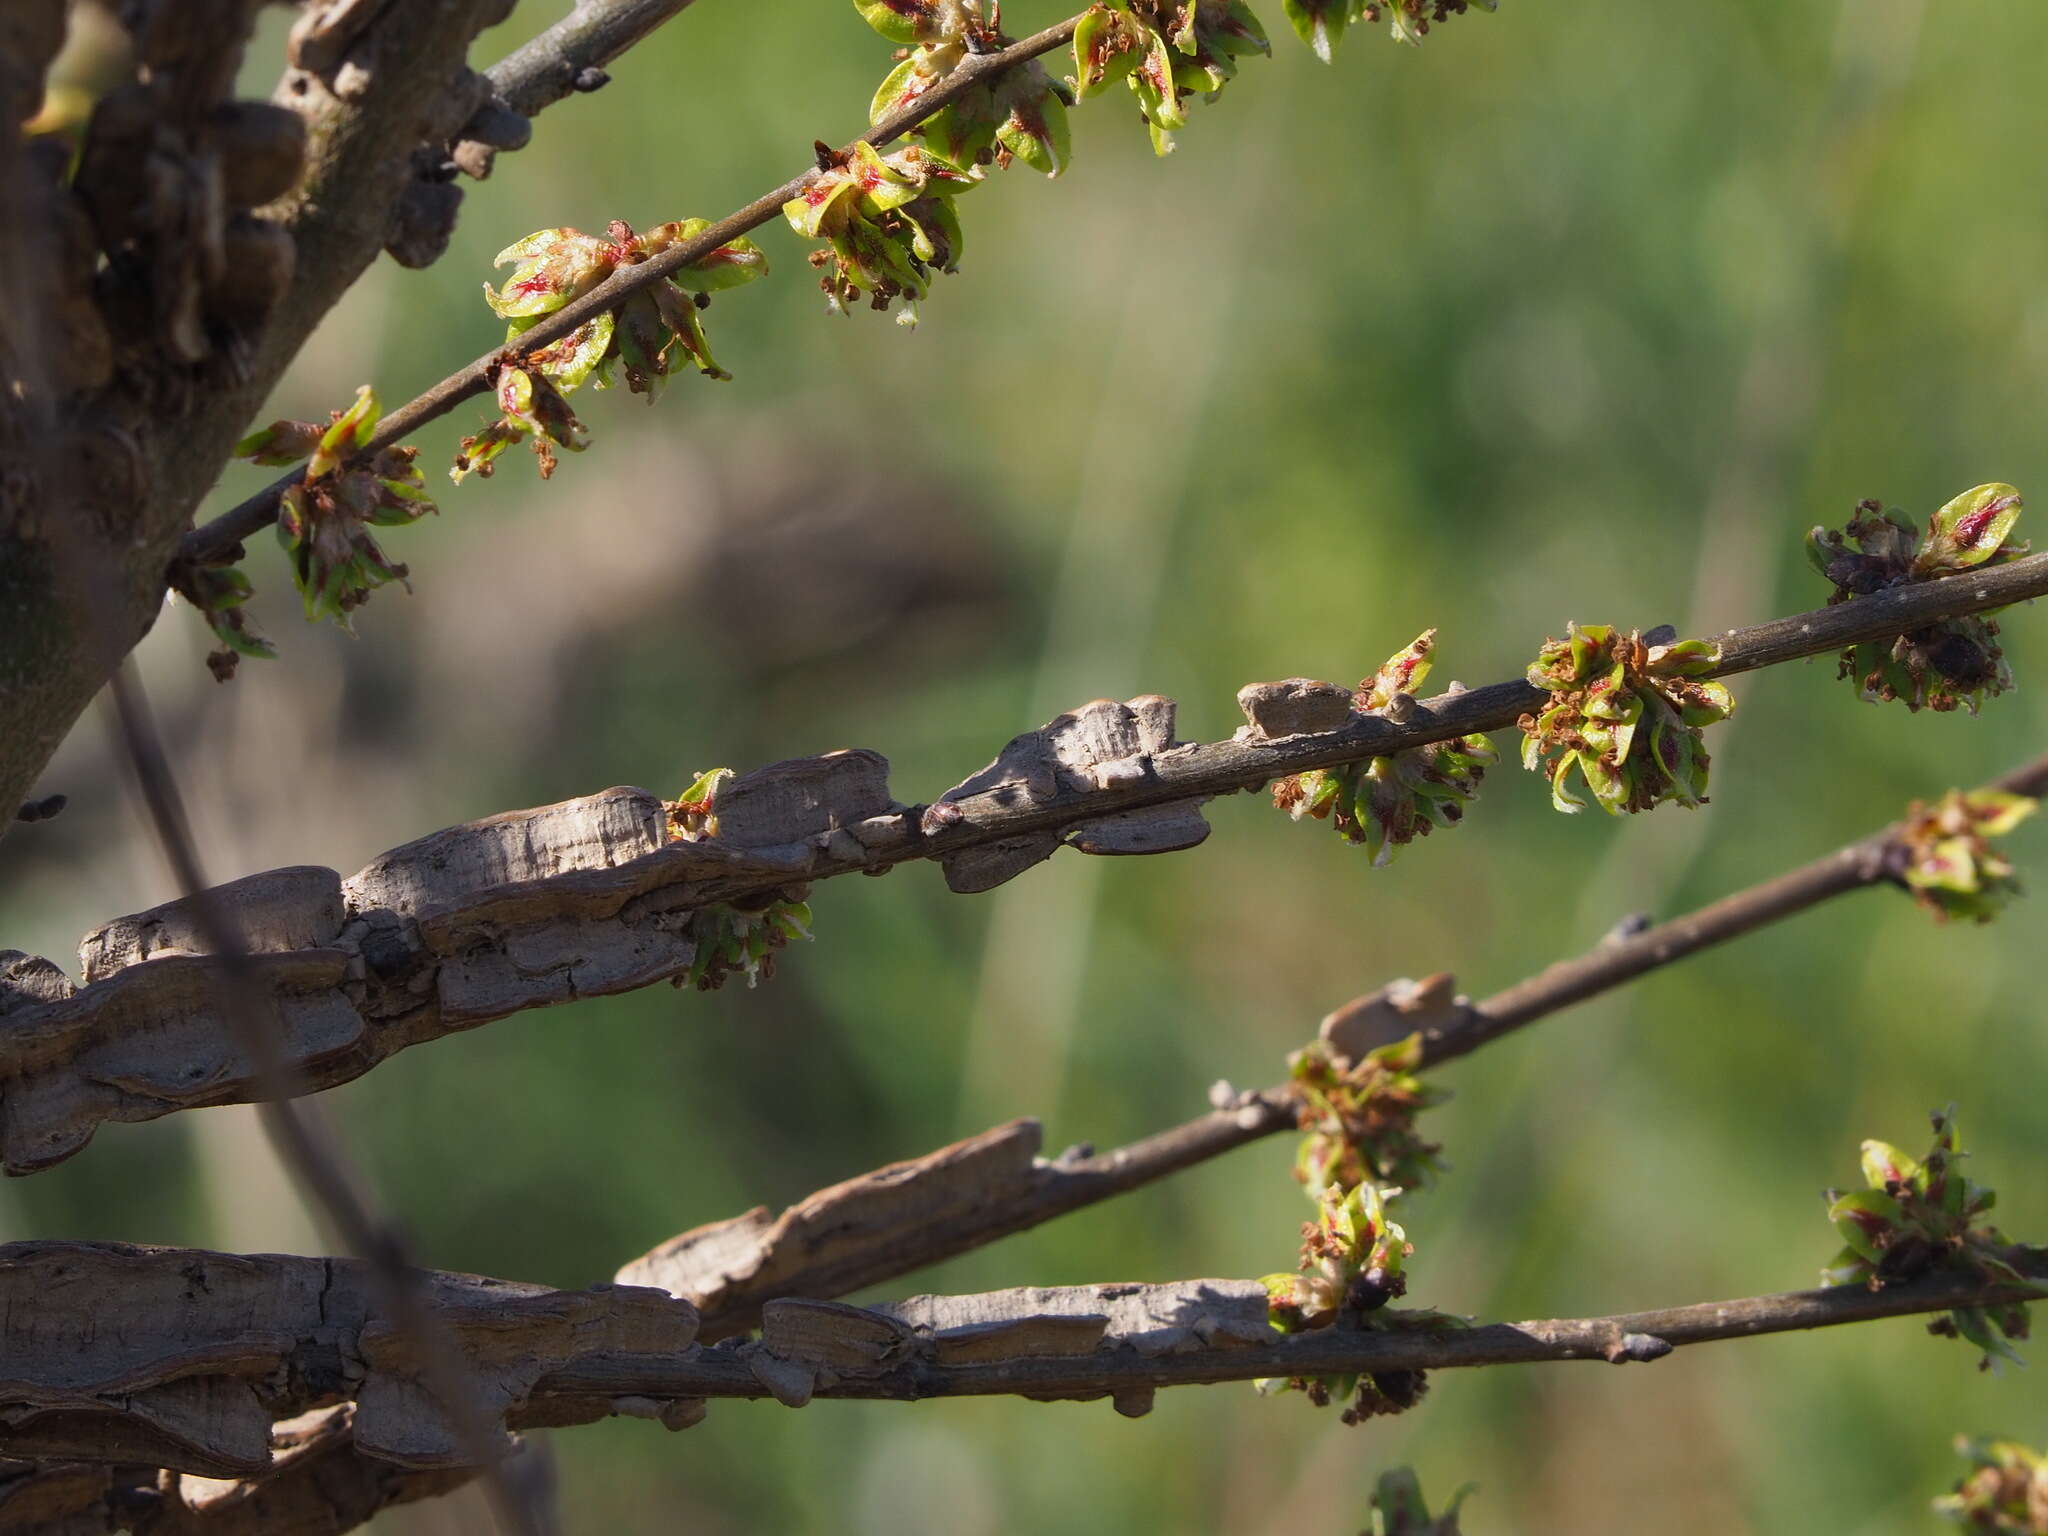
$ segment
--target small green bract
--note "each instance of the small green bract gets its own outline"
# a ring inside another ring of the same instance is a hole
[[[1552,695],[1540,714],[1522,716],[1524,767],[1549,774],[1554,808],[1574,814],[1586,806],[1570,782],[1576,775],[1591,792],[1595,803],[1608,814],[1637,813],[1669,800],[1693,808],[1705,803],[1710,761],[1701,740],[1702,727],[1728,718],[1735,705],[1726,687],[1703,676],[1720,663],[1720,648],[1702,639],[1651,644],[1638,632],[1573,624],[1564,640],[1548,640],[1527,673],[1529,682]]]
[[[1904,513],[1864,500],[1841,531],[1814,527],[1806,544],[1809,562],[1834,585],[1830,606],[1906,585],[1948,578],[2018,559],[2029,547],[2009,540],[2022,508],[2021,494],[2010,485],[1989,482],[1956,496],[1934,515],[1924,536]],[[1852,679],[1866,702],[1901,701],[1910,709],[1978,711],[1983,701],[2013,687],[2012,673],[1996,640],[1999,628],[1987,612],[1938,621],[1889,641],[1868,641],[1843,652],[1839,675]]]

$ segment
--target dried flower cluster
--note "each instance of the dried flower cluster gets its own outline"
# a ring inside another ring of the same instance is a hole
[[[1438,827],[1456,826],[1475,795],[1487,767],[1498,761],[1498,753],[1484,735],[1470,734],[1359,763],[1284,777],[1273,786],[1273,803],[1295,818],[1329,818],[1335,831],[1347,841],[1365,846],[1375,868],[1389,863],[1398,849]],[[1431,628],[1359,684],[1352,707],[1360,713],[1385,711],[1420,687],[1430,670],[1435,631]]]
[[[1807,539],[1808,559],[1834,586],[1830,606],[1905,585],[1948,578],[2019,558],[2029,547],[2008,539],[2022,509],[2021,495],[2010,485],[1990,482],[1960,494],[1935,513],[1924,536],[1904,513],[1864,500],[1841,531],[1815,527]],[[1939,621],[1888,641],[1866,642],[1843,653],[1839,675],[1854,679],[1863,699],[1873,702],[1900,700],[1911,710],[1978,710],[1984,700],[2009,690],[2014,681],[1996,639],[1998,628],[1987,612]]]
[[[1331,1327],[1370,1328],[1390,1321],[1381,1310],[1407,1290],[1403,1264],[1413,1250],[1400,1226],[1386,1217],[1386,1193],[1369,1181],[1347,1189],[1332,1183],[1318,1192],[1319,1219],[1305,1224],[1299,1271],[1262,1277],[1269,1296],[1269,1323],[1282,1334]],[[1391,1370],[1326,1378],[1266,1378],[1254,1383],[1262,1393],[1302,1390],[1318,1406],[1344,1401],[1343,1422],[1354,1425],[1368,1418],[1399,1413],[1415,1405],[1426,1389],[1426,1374],[1418,1370]],[[1442,1326],[1450,1320],[1428,1314],[1396,1314],[1404,1325]]]
[[[1933,1510],[1964,1529],[2001,1536],[2048,1536],[2048,1458],[2022,1444],[1958,1436],[1955,1449],[1971,1467],[1950,1494],[1934,1501]]]
[[[1548,773],[1554,807],[1574,814],[1586,806],[1569,784],[1575,771],[1608,814],[1637,813],[1669,800],[1692,808],[1705,803],[1710,761],[1701,741],[1701,728],[1729,717],[1735,705],[1726,687],[1705,678],[1720,662],[1719,648],[1703,640],[1651,642],[1638,632],[1573,624],[1564,640],[1548,640],[1527,673],[1529,682],[1552,696],[1540,714],[1522,717],[1524,768]]]
[[[529,442],[545,479],[555,468],[554,448],[581,451],[587,432],[565,399],[588,380],[598,389],[610,388],[612,368],[621,368],[630,391],[654,397],[673,368],[686,360],[712,378],[730,379],[710,353],[700,316],[712,293],[753,281],[767,272],[766,258],[753,242],[741,237],[718,247],[698,261],[630,295],[616,310],[601,313],[548,346],[521,351],[517,340],[543,318],[593,290],[621,266],[635,265],[703,232],[709,221],[690,219],[665,223],[642,233],[615,219],[601,238],[566,227],[541,230],[500,251],[493,265],[517,264],[501,290],[484,284],[485,300],[507,323],[508,354],[497,370],[494,393],[501,417],[477,435],[465,437],[450,474],[458,483],[472,472],[488,477],[500,452],[521,441]]]
[[[1899,835],[1900,878],[1917,902],[1941,920],[1962,917],[1989,923],[2022,890],[2012,863],[1987,840],[2008,833],[2035,811],[2039,802],[2031,797],[1995,790],[1953,791],[1930,805],[1914,801]]]
[[[333,412],[328,424],[280,419],[238,441],[234,454],[262,465],[283,466],[306,460],[305,476],[282,492],[277,528],[309,621],[327,617],[348,628],[350,615],[377,586],[406,579],[407,567],[389,560],[368,530],[374,526],[403,526],[436,509],[414,464],[416,449],[390,445],[364,457],[382,414],[374,391],[365,384],[347,409]],[[274,657],[274,649],[246,627],[241,608],[252,592],[247,578],[237,569],[215,566],[192,573],[186,595],[205,611],[212,628],[230,649],[229,657],[211,659],[217,675],[231,675],[233,654]]]
[[[1996,1229],[1975,1222],[1995,1204],[1995,1192],[1964,1177],[1957,1165],[1961,1157],[1951,1110],[1933,1114],[1934,1145],[1924,1160],[1915,1160],[1888,1143],[1869,1139],[1862,1144],[1862,1171],[1870,1187],[1848,1192],[1828,1190],[1829,1217],[1847,1245],[1822,1272],[1823,1284],[1883,1286],[1908,1282],[1931,1271],[1961,1272],[1991,1281],[2024,1283],[2024,1275],[2009,1261],[2010,1246]],[[2029,1317],[2024,1303],[2000,1306],[1956,1308],[1929,1325],[1929,1332],[1964,1338],[1983,1352],[1982,1366],[1996,1358],[2019,1360],[2005,1340],[2027,1338]]]

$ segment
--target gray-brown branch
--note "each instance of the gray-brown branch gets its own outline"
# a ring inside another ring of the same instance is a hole
[[[529,117],[574,93],[592,91],[606,82],[601,69],[691,4],[694,0],[578,0],[571,13],[485,71],[498,98],[512,111]]]
[[[1269,1329],[1263,1284],[1229,1279],[1022,1289],[967,1296],[926,1296],[868,1307],[796,1299],[769,1303],[758,1339],[700,1346],[690,1304],[652,1289],[617,1286],[570,1293],[462,1276],[427,1276],[436,1307],[502,1429],[582,1423],[621,1413],[684,1428],[700,1420],[706,1399],[771,1397],[795,1407],[821,1396],[911,1401],[974,1394],[1113,1401],[1123,1413],[1144,1412],[1158,1387],[1289,1377],[1580,1360],[1643,1360],[1698,1343],[2035,1299],[2041,1287],[1942,1273],[1874,1292],[1860,1287],[1778,1294],[1607,1317],[1465,1326],[1383,1312],[1372,1331],[1329,1329],[1285,1338]],[[402,1467],[445,1472],[461,1467],[461,1442],[420,1385],[418,1356],[371,1302],[360,1267],[337,1261],[51,1241],[0,1246],[0,1329],[9,1365],[0,1392],[0,1454],[26,1459],[154,1465],[197,1478],[258,1478],[271,1469],[274,1424],[349,1401],[358,1451]],[[2033,1281],[2048,1274],[2038,1252],[2014,1249],[2009,1255]],[[99,1326],[117,1310],[124,1327]]]
[[[697,956],[696,913],[719,902],[759,900],[825,878],[936,857],[956,890],[987,889],[1068,845],[1096,853],[1162,852],[1194,845],[1206,834],[1200,802],[1277,777],[1510,725],[1545,696],[1517,681],[1415,702],[1406,721],[1355,715],[1336,729],[1274,737],[1252,727],[1217,743],[1175,743],[1170,700],[1092,704],[1012,742],[992,765],[926,806],[901,807],[890,795],[885,760],[860,750],[783,763],[737,780],[720,792],[716,838],[672,842],[658,796],[628,788],[448,829],[385,854],[349,880],[318,867],[271,871],[217,888],[281,1013],[288,1064],[310,1091],[349,1081],[399,1049],[523,1010],[636,988],[685,974]],[[96,929],[82,944],[83,987],[46,959],[0,957],[0,1022],[10,1046],[0,1064],[0,1164],[27,1173],[72,1155],[104,1120],[144,1120],[187,1108],[248,1100],[257,1084],[215,1002],[217,966],[185,905],[176,902]],[[1973,576],[1906,588],[1723,635],[1722,676],[1911,629],[1940,616],[2011,603],[2048,590],[2048,554]],[[1652,954],[1643,940],[1592,964],[1611,967]]]
[[[774,1216],[764,1207],[683,1232],[618,1271],[619,1282],[657,1286],[693,1301],[703,1316],[699,1336],[710,1342],[757,1326],[764,1304],[782,1297],[832,1298],[892,1279],[1148,1184],[1257,1140],[1297,1129],[1297,1099],[1285,1083],[1235,1096],[1217,1110],[1104,1153],[1041,1157],[1042,1127],[1034,1118],[1013,1121],[916,1159],[895,1163],[816,1192]],[[1896,824],[1786,873],[1620,941],[1609,941],[1476,1003],[1450,996],[1448,986],[1391,983],[1338,1009],[1324,1023],[1324,1035],[1348,1057],[1420,1032],[1427,1070],[1645,974],[1850,892],[1896,879],[1900,826]],[[2048,755],[1995,779],[1991,787],[2035,796],[2048,789]]]
[[[1240,1097],[1229,1108],[1103,1154],[1042,1159],[1039,1123],[1019,1120],[916,1159],[878,1169],[813,1194],[773,1218],[765,1207],[685,1233],[619,1270],[619,1283],[667,1290],[698,1308],[698,1341],[710,1343],[759,1327],[765,1305],[790,1297],[826,1300],[909,1273],[1295,1126],[1294,1104],[1283,1087]],[[0,1536],[40,1529],[61,1516],[135,1519],[138,1505],[153,1510],[146,1532],[240,1535],[285,1527],[315,1536],[338,1536],[390,1504],[439,1495],[471,1477],[465,1469],[399,1467],[357,1449],[351,1403],[273,1429],[276,1462],[262,1474],[229,1482],[174,1475],[168,1492],[91,1463],[20,1464],[0,1470]],[[1420,1023],[1437,1063],[1652,969],[1884,877],[1897,828],[1889,828],[1813,863],[1642,934],[1630,945],[1605,945],[1474,1006],[1459,1001],[1447,1028],[1437,988],[1420,997],[1386,988],[1337,1012],[1349,1027],[1396,1034]],[[2048,756],[1999,778],[1997,787],[2030,794],[2048,787]]]

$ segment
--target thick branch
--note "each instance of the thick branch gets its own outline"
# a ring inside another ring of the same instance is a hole
[[[92,1243],[40,1242],[0,1245],[0,1342],[7,1364],[0,1386],[0,1456],[148,1464],[206,1477],[241,1478],[270,1470],[272,1422],[347,1399],[355,1402],[354,1435],[364,1452],[403,1467],[441,1469],[472,1466],[477,1458],[425,1379],[427,1364],[411,1330],[381,1306],[371,1267],[352,1260],[234,1255]],[[697,1318],[688,1303],[651,1290],[612,1286],[574,1293],[468,1276],[431,1273],[421,1276],[435,1324],[456,1342],[462,1375],[499,1439],[519,1424],[581,1422],[613,1411],[575,1388],[537,1402],[539,1382],[573,1361],[598,1372],[686,1356]]]
[[[816,1396],[911,1400],[943,1396],[1022,1395],[1040,1399],[1114,1398],[1122,1412],[1143,1412],[1157,1387],[1255,1379],[1592,1359],[1649,1359],[1688,1344],[2035,1299],[2041,1288],[1944,1273],[1875,1292],[1860,1287],[1790,1293],[1608,1317],[1459,1327],[1439,1318],[1378,1314],[1374,1331],[1329,1329],[1284,1338],[1267,1328],[1264,1285],[1235,1279],[1028,1289],[961,1297],[921,1297],[868,1309],[808,1300],[769,1303],[759,1340],[706,1349],[690,1341],[695,1315],[685,1301],[627,1286],[567,1293],[459,1276],[430,1276],[441,1322],[461,1339],[478,1390],[506,1426],[578,1423],[622,1412],[687,1427],[710,1398],[774,1398],[796,1407]],[[459,1467],[459,1443],[418,1384],[418,1361],[401,1334],[367,1307],[359,1268],[332,1261],[46,1242],[0,1247],[0,1291],[11,1292],[7,1379],[0,1382],[0,1453],[26,1458],[159,1465],[202,1476],[250,1476],[270,1469],[272,1420],[352,1399],[358,1448],[402,1467]],[[2031,1277],[2048,1277],[2039,1253],[2015,1248],[2008,1256]],[[115,1308],[125,1320],[119,1331],[95,1326]]]
[[[47,178],[50,204],[33,223],[50,237],[33,257],[52,269],[65,260],[88,316],[97,315],[99,369],[89,382],[65,377],[66,345],[8,359],[6,418],[44,419],[23,443],[0,425],[0,463],[8,489],[0,524],[0,805],[18,806],[76,718],[161,609],[167,567],[198,503],[263,400],[316,325],[384,246],[424,118],[460,70],[468,43],[503,0],[450,0],[381,7],[332,82],[295,70],[282,99],[305,124],[305,173],[293,195],[278,198],[277,165],[289,187],[298,146],[287,138],[251,156],[229,155],[219,116],[254,5],[248,0],[163,1],[122,7],[146,32],[145,71],[106,97],[96,111],[74,185]],[[256,103],[233,103],[234,122],[276,122],[281,115]]]
[[[857,750],[775,765],[725,786],[714,839],[672,842],[658,797],[629,788],[449,829],[387,853],[348,881],[320,868],[273,871],[219,888],[282,1015],[288,1065],[312,1091],[350,1080],[401,1048],[527,1009],[636,988],[686,973],[697,955],[692,916],[712,904],[796,889],[811,881],[935,856],[955,875],[962,855],[994,858],[1004,878],[1069,842],[1087,852],[1136,852],[1188,847],[1206,831],[1193,809],[1202,799],[1296,773],[1508,725],[1544,696],[1516,681],[1414,703],[1404,724],[1375,714],[1322,733],[1270,737],[1248,729],[1217,743],[1173,743],[1170,700],[1094,705],[1017,739],[994,764],[927,807],[902,808],[890,797],[883,758]],[[82,950],[87,985],[76,991],[55,965],[21,956],[0,972],[0,1010],[16,1047],[0,1067],[0,1160],[10,1172],[29,1172],[75,1153],[103,1120],[144,1120],[185,1108],[248,1100],[257,1086],[217,1008],[217,961],[184,903],[173,903],[88,934]],[[1724,675],[1917,627],[1939,616],[2016,602],[2048,589],[2048,555],[2037,555],[1972,577],[1913,586],[1722,636]],[[1835,870],[1813,885],[1824,896],[1847,874]],[[1637,965],[1655,946],[1644,938],[1627,951]],[[1175,836],[1147,841],[1158,824]]]

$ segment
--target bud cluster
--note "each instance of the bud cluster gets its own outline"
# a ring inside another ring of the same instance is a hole
[[[565,227],[541,230],[500,251],[493,265],[516,264],[502,290],[485,283],[485,300],[507,323],[507,352],[497,369],[494,392],[501,417],[475,436],[465,437],[450,474],[458,483],[472,472],[488,477],[503,449],[526,440],[536,455],[543,478],[553,474],[556,447],[580,452],[588,434],[565,398],[588,381],[601,390],[610,387],[613,367],[621,368],[630,391],[654,397],[673,367],[687,360],[708,377],[730,379],[710,353],[700,316],[714,292],[751,282],[767,272],[766,257],[752,241],[737,237],[676,272],[629,295],[615,311],[604,311],[552,343],[527,350],[517,347],[519,339],[542,319],[595,289],[622,266],[635,265],[703,233],[708,220],[669,221],[640,234],[623,220],[612,221],[604,238]]]
[[[260,465],[281,466],[306,461],[304,476],[281,493],[277,528],[309,621],[329,617],[347,629],[351,612],[379,585],[406,579],[407,567],[389,560],[368,529],[374,526],[404,526],[437,509],[426,494],[413,447],[388,446],[367,453],[382,413],[375,392],[365,384],[347,409],[333,412],[327,424],[280,419],[238,441],[233,453]],[[248,579],[237,570],[215,567],[195,570],[180,588],[202,611],[230,651],[209,661],[218,676],[232,674],[234,654],[272,657],[274,650],[246,627],[241,606],[252,593]]]
[[[821,149],[821,170],[799,195],[783,205],[786,219],[799,234],[827,242],[813,257],[814,264],[828,269],[820,280],[832,313],[842,313],[865,294],[874,309],[886,311],[898,297],[905,301],[897,323],[915,325],[918,301],[927,294],[932,272],[955,272],[962,242],[961,228],[950,199],[978,184],[978,179],[918,145],[884,156],[863,140],[845,155]]]
[[[1123,80],[1137,100],[1157,154],[1171,153],[1174,132],[1186,125],[1186,97],[1197,93],[1212,102],[1237,71],[1236,58],[1247,53],[1270,54],[1270,45],[1260,23],[1243,0],[1101,0],[1082,17],[1072,40],[1077,72],[1073,85],[1077,99],[1086,99]]]
[[[1976,1222],[1995,1204],[1995,1192],[1962,1176],[1952,1109],[1932,1115],[1935,1142],[1925,1160],[1915,1160],[1888,1143],[1869,1139],[1862,1144],[1862,1171],[1870,1187],[1847,1192],[1828,1190],[1829,1217],[1847,1245],[1822,1272],[1824,1285],[1862,1284],[1876,1290],[1936,1271],[1959,1272],[1995,1282],[2028,1283],[2012,1261],[2013,1249],[1996,1229]],[[1983,1352],[1982,1367],[1999,1358],[2019,1360],[2005,1340],[2027,1338],[2029,1319],[2025,1304],[2010,1303],[1992,1307],[1958,1307],[1929,1325],[1929,1332],[1965,1339]]]
[[[2012,862],[1986,840],[2008,833],[2037,810],[2037,799],[1999,790],[1952,791],[1931,805],[1913,801],[1897,839],[1899,878],[1918,903],[1942,921],[1961,916],[1982,923],[1991,921],[2022,890]]]
[[[2021,495],[2010,485],[1992,483],[1973,488],[1952,499],[1933,516],[1924,536],[1903,512],[1863,500],[1843,530],[1814,527],[1805,544],[1810,563],[1835,586],[1829,605],[1907,585],[1942,579],[2014,560],[2027,552],[2028,544],[2008,542],[2022,507]],[[1999,628],[1986,613],[1940,620],[1895,638],[1862,643],[1842,653],[1839,675],[1853,679],[1866,702],[1903,701],[1911,711],[1925,707],[1942,713],[1965,707],[1975,714],[1983,701],[2013,687],[2012,673],[1996,640]]]
[[[1369,1181],[1347,1189],[1334,1183],[1318,1191],[1319,1219],[1304,1224],[1299,1272],[1271,1274],[1261,1279],[1269,1294],[1269,1322],[1278,1332],[1289,1333],[1332,1327],[1373,1328],[1376,1313],[1405,1292],[1404,1262],[1413,1250],[1400,1226],[1386,1218],[1386,1202],[1398,1191],[1385,1191]],[[1333,1401],[1344,1401],[1343,1422],[1353,1425],[1371,1417],[1400,1413],[1418,1402],[1427,1387],[1424,1371],[1403,1369],[1324,1378],[1264,1378],[1254,1384],[1263,1393],[1303,1390],[1319,1408]]]
[[[979,84],[911,130],[932,153],[959,170],[970,172],[993,163],[1004,169],[1017,160],[1048,176],[1057,176],[1069,162],[1071,151],[1067,109],[1074,101],[1070,89],[1051,80],[1035,59],[1015,66],[990,83]],[[875,30],[893,42],[912,45],[879,87],[871,105],[871,124],[916,105],[971,56],[996,51],[1010,44],[997,23],[998,3],[984,19],[981,0],[855,0],[856,7]]]
[[[1484,735],[1471,734],[1368,760],[1279,779],[1273,790],[1273,803],[1294,818],[1329,818],[1335,831],[1347,841],[1366,846],[1374,868],[1389,863],[1398,849],[1437,828],[1457,825],[1489,766],[1498,761],[1498,753]],[[1431,628],[1359,684],[1352,707],[1360,713],[1385,712],[1418,689],[1430,671],[1435,630]]]
[[[1608,814],[1637,813],[1670,799],[1690,808],[1705,803],[1710,760],[1701,741],[1702,727],[1728,718],[1735,705],[1726,687],[1705,677],[1721,662],[1720,648],[1704,640],[1653,642],[1638,632],[1572,624],[1565,639],[1547,641],[1527,674],[1528,682],[1552,695],[1540,714],[1522,716],[1524,768],[1549,775],[1554,807],[1569,814],[1585,808],[1569,781],[1575,771]]]
[[[1314,1195],[1332,1184],[1345,1188],[1368,1183],[1415,1191],[1427,1188],[1443,1170],[1440,1145],[1426,1140],[1416,1131],[1415,1115],[1448,1099],[1448,1091],[1425,1084],[1417,1073],[1423,1059],[1421,1033],[1373,1050],[1355,1063],[1342,1056],[1326,1041],[1318,1040],[1289,1057],[1290,1080],[1297,1103],[1297,1120],[1304,1134],[1295,1162],[1295,1177]]]
[[[766,905],[748,908],[732,903],[718,903],[693,911],[686,930],[696,948],[690,969],[674,981],[676,986],[708,991],[718,989],[734,974],[744,975],[749,990],[775,974],[775,952],[794,939],[810,940],[812,916],[810,907],[787,890],[762,898]]]

